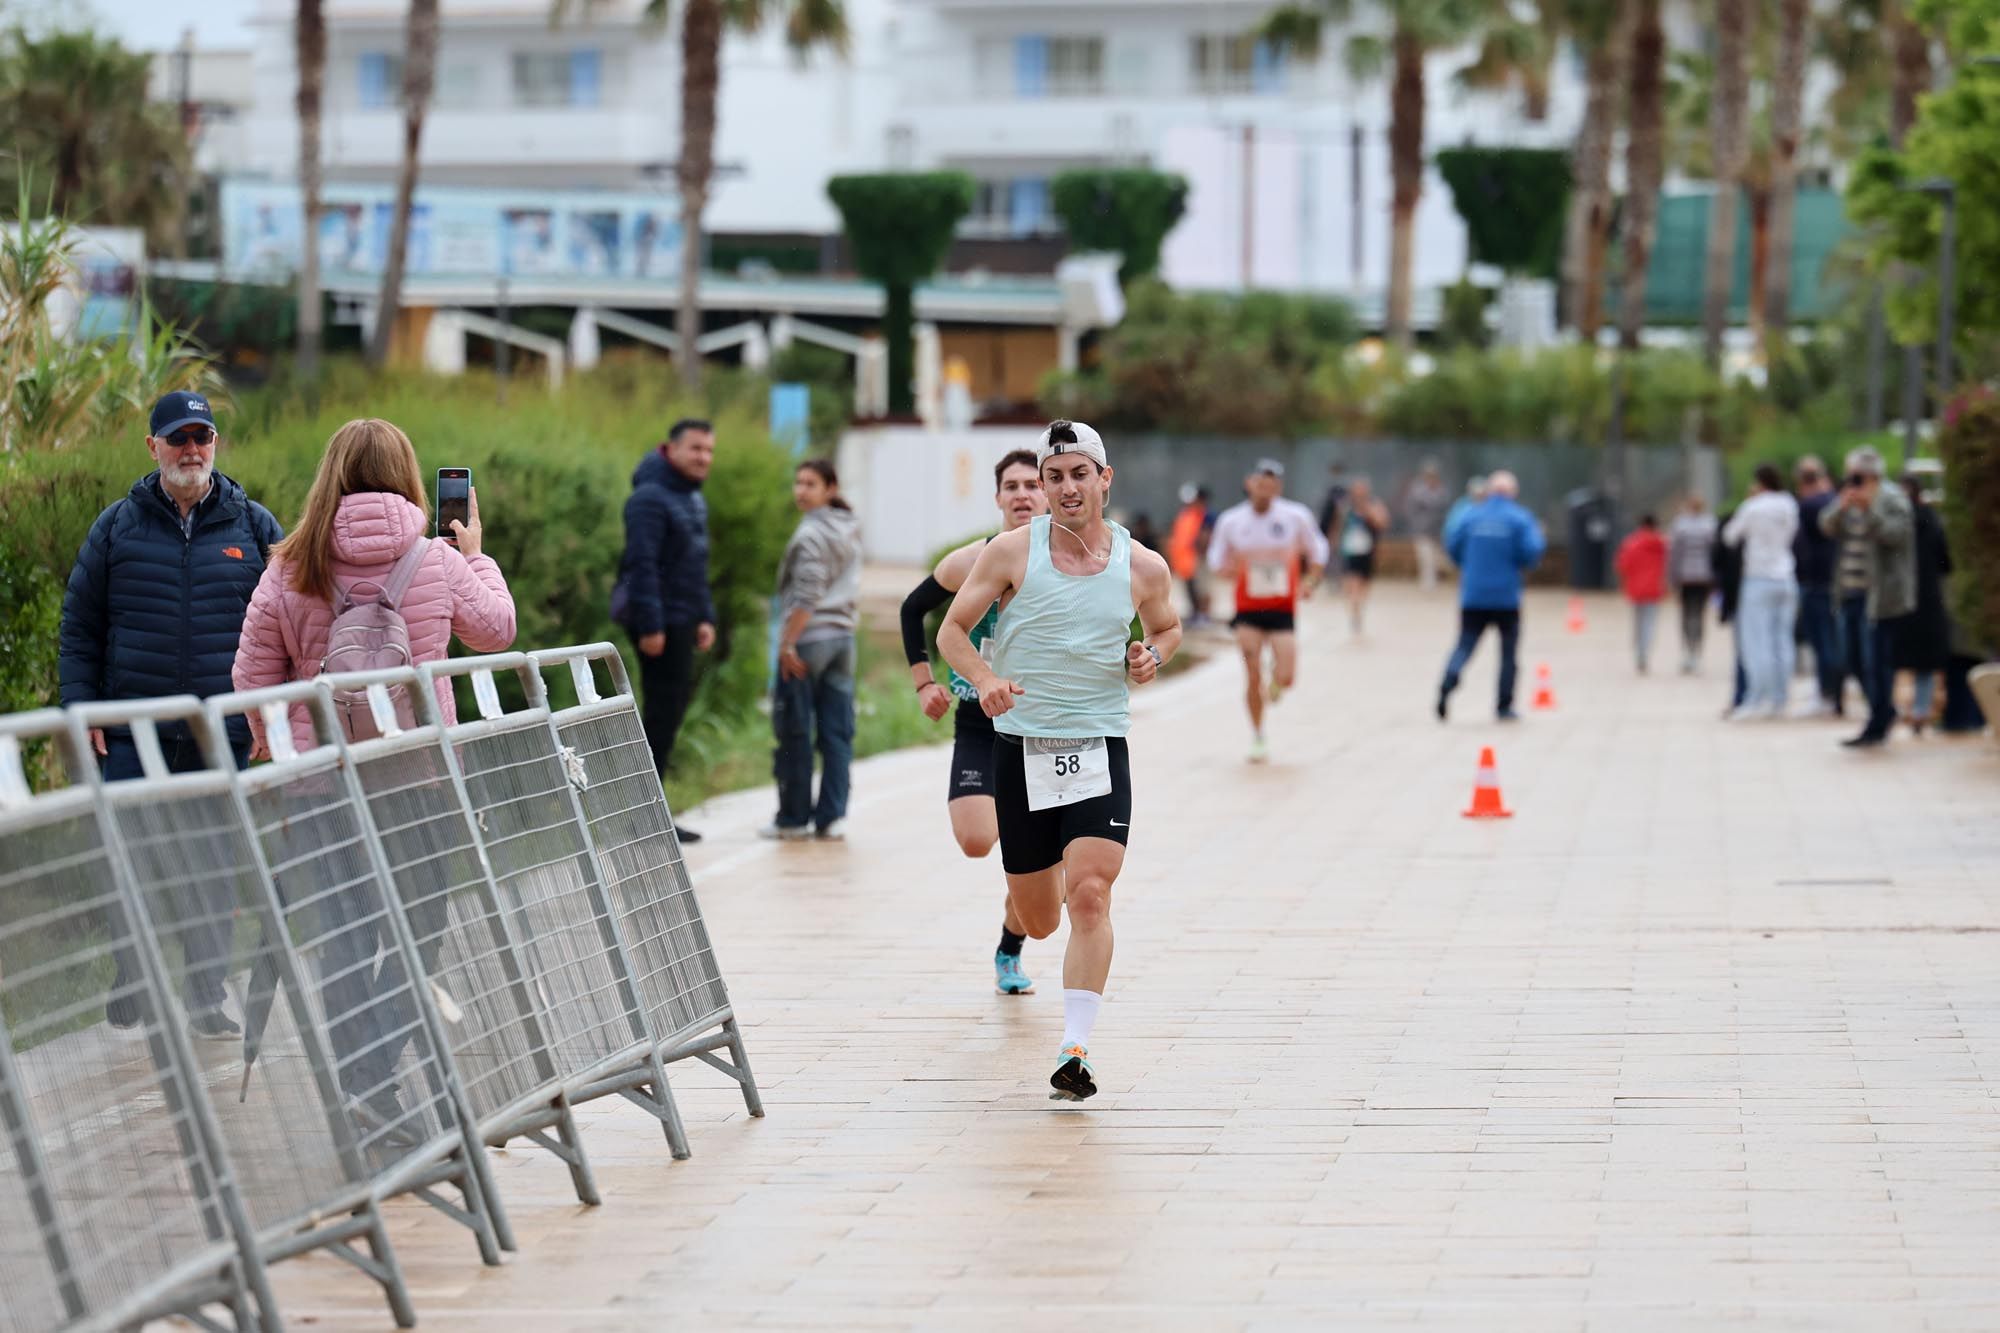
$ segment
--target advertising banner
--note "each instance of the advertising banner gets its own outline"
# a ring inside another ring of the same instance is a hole
[[[656,193],[557,192],[440,188],[418,190],[411,212],[405,272],[414,276],[674,278],[679,265],[681,230],[675,202]],[[302,257],[302,207],[297,186],[226,180],[222,188],[225,273],[234,278],[294,272]],[[391,187],[332,184],[325,189],[317,236],[322,274],[379,274],[386,259],[395,203]]]

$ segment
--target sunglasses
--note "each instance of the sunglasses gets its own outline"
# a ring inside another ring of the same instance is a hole
[[[213,428],[205,427],[196,427],[174,433],[165,440],[169,446],[179,448],[192,447],[204,447],[216,443],[217,435]]]

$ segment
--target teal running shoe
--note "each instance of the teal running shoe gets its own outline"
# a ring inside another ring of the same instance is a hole
[[[1051,1077],[1050,1084],[1053,1089],[1051,1100],[1081,1101],[1095,1095],[1097,1090],[1091,1065],[1087,1061],[1085,1048],[1072,1043],[1062,1051],[1060,1066]]]
[[[1021,995],[1033,993],[1033,983],[1023,972],[1019,955],[996,951],[994,961],[997,992],[1004,995]]]

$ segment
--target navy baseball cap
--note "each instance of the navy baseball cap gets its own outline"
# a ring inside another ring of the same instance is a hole
[[[180,391],[166,394],[155,404],[150,417],[149,434],[156,438],[164,438],[185,425],[202,422],[214,428],[215,422],[207,397],[197,393]]]

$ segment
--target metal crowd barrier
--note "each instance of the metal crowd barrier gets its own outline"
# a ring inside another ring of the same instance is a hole
[[[191,699],[91,705],[70,711],[72,732],[128,727],[145,777],[98,783],[99,801],[168,965],[168,983],[187,1002],[191,1024],[226,1015],[224,978],[242,977],[242,1027],[204,1044],[203,1078],[235,1093],[213,1098],[228,1156],[266,1263],[322,1248],[380,1283],[397,1324],[413,1325],[414,1309],[383,1220],[383,1200],[413,1193],[472,1225],[489,1262],[499,1261],[477,1179],[477,1143],[468,1145],[445,1088],[435,1044],[410,1016],[410,987],[395,978],[415,966],[401,932],[383,929],[381,883],[354,870],[352,851],[317,839],[336,833],[334,752],[321,747],[239,775],[232,758],[222,710],[242,711],[242,698],[203,703]],[[465,1191],[466,1209],[453,1208],[434,1190],[448,1181]]]
[[[386,1199],[413,1194],[469,1228],[489,1264],[514,1245],[482,1148],[527,1137],[566,1162],[579,1200],[599,1201],[572,1107],[615,1092],[659,1119],[675,1158],[689,1150],[664,1067],[692,1056],[734,1078],[753,1117],[761,1103],[617,650],[601,644],[305,682],[207,700],[167,699],[0,717],[0,1162],[0,1316],[0,1333],[118,1329],[176,1313],[207,1329],[281,1328],[265,1275],[268,1264],[315,1249],[338,1256],[381,1284],[398,1325],[416,1317],[383,1220]],[[59,748],[73,785],[31,795],[20,748],[39,739]],[[349,742],[336,721],[334,688],[365,693],[382,735]],[[239,770],[229,738],[254,716],[269,738],[271,762]],[[125,780],[104,781],[91,750],[91,728],[110,730]],[[467,682],[478,716],[445,726],[437,694]],[[566,666],[578,701],[552,710],[543,673]],[[503,706],[495,673],[518,676],[525,706]],[[417,723],[399,727],[392,694],[411,694]],[[311,743],[300,749],[291,720],[310,722]]]
[[[572,1115],[571,1088],[582,1088],[582,1069],[569,1066],[556,1036],[568,1025],[552,1011],[552,994],[541,980],[528,932],[536,927],[496,878],[481,831],[486,816],[473,808],[441,720],[432,685],[414,669],[333,677],[323,685],[368,693],[387,724],[378,738],[354,742],[338,739],[361,791],[378,845],[394,881],[406,925],[447,1017],[447,1038],[482,1137],[495,1147],[521,1136],[539,1143],[567,1163],[579,1201],[596,1205],[600,1197]],[[391,695],[406,690],[414,700],[415,727],[397,727]]]
[[[664,1063],[695,1057],[739,1082],[749,1115],[762,1117],[763,1108],[715,954],[681,852],[679,840],[657,776],[625,664],[614,644],[598,644],[529,654],[532,688],[545,691],[545,670],[567,667],[577,703],[551,713],[558,744],[572,757],[579,802],[638,975],[638,985]],[[598,667],[609,673],[610,695],[599,690]],[[727,1048],[728,1061],[714,1053]]]
[[[88,783],[31,796],[20,757],[24,743],[43,740],[63,752],[71,775],[95,768],[63,712],[49,710],[0,718],[0,1125],[7,1137],[0,1175],[0,1328],[10,1333],[120,1329],[176,1313],[207,1329],[277,1328],[247,1213],[235,1187],[210,1099],[161,955]]]
[[[675,1158],[689,1156],[686,1136],[638,990],[636,968],[606,890],[606,880],[577,798],[579,771],[556,737],[541,680],[524,654],[513,653],[430,663],[419,670],[431,688],[463,678],[469,680],[479,716],[448,727],[445,760],[457,770],[502,900],[517,921],[535,989],[544,1002],[556,1059],[572,1104],[618,1093],[659,1118]],[[509,711],[501,703],[494,672],[513,672],[523,685],[527,706]]]

